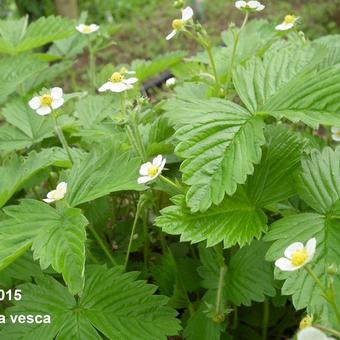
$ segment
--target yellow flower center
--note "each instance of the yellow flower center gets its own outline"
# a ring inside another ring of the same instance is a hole
[[[111,79],[110,77],[111,82],[115,83],[119,83],[120,82],[124,79],[123,75],[119,72],[114,72],[111,77]]]
[[[296,20],[296,16],[292,15],[286,15],[284,19],[284,23],[287,24],[291,24],[295,22]]]
[[[298,266],[302,265],[306,261],[308,257],[307,251],[304,247],[303,249],[295,251],[292,255],[292,257],[291,261],[294,266]]]
[[[154,165],[152,165],[148,168],[147,172],[149,177],[154,177],[157,173],[159,171],[159,167]]]
[[[182,28],[183,28],[184,24],[182,20],[178,19],[176,19],[172,21],[172,26],[174,30],[178,30]]]
[[[84,25],[83,28],[83,32],[86,33],[90,33],[91,31],[91,30],[90,26],[86,25]]]
[[[304,328],[312,326],[313,318],[311,316],[307,315],[307,316],[303,318],[300,322],[299,327],[300,330],[304,329]]]
[[[338,137],[340,137],[340,130],[336,131],[335,135]]]
[[[51,105],[53,100],[51,96],[51,95],[46,94],[44,95],[40,98],[40,100],[41,104],[45,106],[49,106]]]

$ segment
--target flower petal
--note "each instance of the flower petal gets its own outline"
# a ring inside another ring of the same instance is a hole
[[[42,200],[47,203],[51,203],[55,201],[54,199],[46,198]]]
[[[171,39],[176,35],[177,31],[175,30],[173,30],[170,34],[166,36],[166,40],[170,40]]]
[[[340,135],[336,134],[332,134],[332,138],[333,140],[338,142],[339,140],[340,142]]]
[[[159,167],[162,163],[162,155],[159,155],[153,159],[152,164],[155,166]]]
[[[298,250],[302,250],[304,247],[304,245],[300,242],[296,242],[290,245],[285,249],[284,256],[289,259],[291,259],[292,258],[292,254]]]
[[[85,25],[84,24],[80,24],[75,27],[77,31],[80,31],[78,32],[83,33],[83,30]]]
[[[262,5],[257,1],[248,1],[247,4],[248,7],[252,9],[256,9],[258,7]]]
[[[139,171],[140,175],[144,176],[148,175],[148,170],[150,166],[151,166],[153,165],[149,162],[142,164]]]
[[[133,84],[137,82],[138,82],[138,78],[132,77],[127,79],[126,80],[125,78],[124,83],[129,84]]]
[[[237,1],[235,2],[235,6],[237,9],[241,9],[246,7],[247,3],[244,1]]]
[[[322,331],[319,330],[314,327],[307,327],[302,330],[298,332],[297,336],[297,340],[325,340],[330,339],[329,337],[325,335]]]
[[[299,268],[300,267],[297,267],[293,266],[290,260],[286,258],[282,257],[275,261],[275,266],[279,268],[280,270],[285,271],[293,271]]]
[[[62,98],[63,94],[63,92],[62,88],[58,87],[55,87],[51,89],[51,97],[54,99],[58,99]]]
[[[261,11],[266,8],[265,7],[265,6],[261,4],[260,3],[260,7],[259,5],[256,9],[256,11]]]
[[[54,99],[52,102],[51,107],[54,109],[56,109],[62,106],[64,102],[64,99],[62,98],[58,98],[60,99]]]
[[[62,192],[65,194],[67,190],[67,183],[65,182],[61,182],[57,185],[56,189],[57,191]]]
[[[313,258],[315,253],[316,247],[316,240],[317,239],[313,238],[309,240],[308,240],[306,244],[307,254],[308,254],[308,258],[307,262],[310,262]]]
[[[93,24],[91,24],[90,27],[91,32],[94,32],[98,30],[99,29],[99,25]]]
[[[340,128],[334,127],[332,127],[331,130],[332,133],[335,134],[339,132],[340,132]]]
[[[139,184],[143,184],[148,182],[152,180],[152,178],[148,176],[141,176],[143,177],[139,177],[137,181]]]
[[[282,23],[278,25],[274,28],[277,30],[282,31],[288,30],[294,27],[294,24],[293,23],[285,24],[287,23]]]
[[[99,92],[103,92],[109,90],[112,83],[111,82],[107,82],[103,84],[98,90]]]
[[[46,115],[50,113],[51,113],[52,110],[51,109],[49,106],[42,106],[35,111],[40,115]]]
[[[30,100],[28,104],[29,104],[30,107],[34,110],[38,109],[39,108],[41,104],[40,103],[40,97],[36,96],[34,97]]]
[[[119,82],[121,83],[110,83],[109,88],[110,91],[113,92],[119,93],[124,91],[130,88],[131,85],[123,83],[124,82]]]
[[[159,168],[161,173],[162,169],[163,170],[166,163],[166,158],[163,158],[162,162]]]
[[[48,192],[46,196],[48,197],[46,198],[53,199],[54,200],[56,192],[56,190],[51,190],[53,191]]]
[[[190,20],[192,18],[194,13],[192,8],[188,6],[187,8],[186,6],[186,8],[182,10],[182,20],[185,21]]]

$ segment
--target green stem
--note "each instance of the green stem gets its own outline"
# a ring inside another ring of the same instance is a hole
[[[126,131],[130,142],[135,150],[142,160],[146,159],[144,157],[144,155],[143,150],[141,150],[139,145],[137,141],[136,140],[135,136],[132,129],[129,125],[126,125]]]
[[[223,313],[223,300],[222,302],[224,283],[224,279],[227,269],[227,268],[224,264],[220,266],[219,279],[217,292],[216,297],[216,306],[215,310],[217,315]]]
[[[124,266],[125,270],[126,270],[129,259],[130,254],[133,240],[133,238],[137,224],[138,219],[141,211],[142,206],[142,202],[140,198],[137,204],[137,207],[135,215],[131,232],[129,242],[127,251],[124,263]]]
[[[335,299],[333,291],[329,291],[322,283],[318,277],[316,275],[307,265],[304,266],[305,269],[319,287],[320,289],[323,293],[324,297],[326,300],[332,307],[334,311],[336,316],[339,323],[340,325],[340,312],[338,309]],[[330,295],[329,293],[331,293],[331,297]]]
[[[88,38],[88,42],[89,60],[89,74],[90,82],[92,87],[92,91],[95,92],[96,87],[95,70],[95,56],[90,39],[89,35]]]
[[[182,193],[184,192],[182,188],[175,183],[169,179],[165,177],[162,175],[160,175],[159,178],[164,182],[176,189],[178,191]]]
[[[268,327],[269,315],[269,308],[270,308],[268,299],[266,299],[264,300],[263,311],[263,315],[262,332],[262,338],[263,340],[267,340]]]
[[[245,26],[248,20],[249,14],[247,11],[246,14],[240,29],[238,32],[234,33],[234,42],[232,52],[232,54],[229,67],[226,79],[226,84],[227,86],[230,82],[232,77],[232,72],[236,56],[236,53],[237,49],[239,40],[239,36],[241,32]]]
[[[139,129],[138,124],[135,118],[136,117],[130,117],[131,128],[134,134],[135,140],[138,146],[141,157],[143,161],[146,161],[147,156],[146,155],[146,151],[144,145]]]
[[[88,227],[91,232],[95,238],[97,242],[113,266],[117,265],[117,263],[108,249],[99,235],[91,223],[90,225],[89,223]]]
[[[150,244],[148,232],[148,211],[146,208],[143,215],[143,225],[144,243],[144,250],[143,255],[145,268],[147,269],[148,267],[148,263],[150,251]]]
[[[53,110],[52,114],[54,118],[55,126],[55,130],[59,139],[59,140],[67,154],[69,159],[70,159],[72,165],[74,163],[70,150],[69,146],[67,142],[66,138],[65,138],[61,128],[59,127],[56,114]]]
[[[126,100],[125,93],[123,92],[121,92],[120,95],[121,108],[123,115],[123,117],[126,117]]]
[[[206,48],[210,62],[211,66],[213,70],[216,86],[219,87],[219,80],[216,67],[215,61],[213,55],[211,46],[207,46]]]

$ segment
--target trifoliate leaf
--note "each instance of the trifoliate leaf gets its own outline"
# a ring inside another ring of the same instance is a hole
[[[236,191],[238,184],[243,184],[254,169],[254,163],[259,163],[261,156],[261,147],[265,141],[263,132],[264,124],[262,119],[253,116],[247,111],[235,104],[226,101],[210,100],[201,107],[202,113],[201,117],[191,121],[190,124],[182,126],[175,135],[180,141],[176,149],[177,154],[185,159],[182,164],[183,180],[186,184],[191,185],[186,197],[187,204],[193,212],[206,210],[213,204],[219,204],[226,194],[231,195]]]
[[[156,225],[162,228],[164,232],[174,235],[181,234],[180,241],[188,241],[195,243],[206,240],[209,247],[223,241],[225,248],[237,244],[241,246],[251,242],[253,238],[258,238],[266,227],[266,217],[262,210],[256,207],[249,202],[245,194],[240,192],[231,197],[226,197],[219,206],[214,206],[204,212],[191,213],[189,208],[185,204],[185,200],[184,196],[176,196],[171,200],[176,204],[165,208],[160,212],[163,214],[156,219]]]
[[[82,290],[84,282],[85,248],[85,243],[86,235],[85,228],[87,221],[79,209],[70,208],[64,209],[55,209],[45,203],[33,200],[23,200],[20,205],[7,207],[3,209],[7,216],[4,220],[0,221],[0,268],[4,268],[24,252],[28,249],[32,247],[34,259],[39,259],[41,268],[46,269],[50,264],[58,272],[63,274],[63,277],[71,292],[75,294]]]
[[[85,288],[81,297],[77,300],[69,293],[67,289],[50,276],[37,280],[37,284],[26,284],[21,286],[23,298],[12,307],[8,309],[8,313],[15,314],[51,315],[51,324],[8,324],[0,333],[0,337],[8,339],[23,339],[27,337],[46,340],[59,339],[69,340],[78,339],[102,339],[101,334],[111,340],[121,339],[132,340],[139,339],[144,340],[166,340],[167,336],[176,335],[180,329],[179,322],[176,318],[176,312],[172,309],[165,306],[167,302],[167,297],[153,295],[157,287],[136,280],[137,273],[124,273],[123,268],[118,266],[111,269],[98,266],[87,267]]]
[[[120,153],[116,150],[110,148],[107,150],[99,150],[95,149],[81,161],[76,162],[72,168],[71,172],[67,181],[68,185],[68,192],[66,196],[66,200],[72,207],[98,198],[106,195],[112,192],[127,190],[143,190],[144,186],[138,184],[137,181],[140,162],[137,158],[133,158],[128,152]]]

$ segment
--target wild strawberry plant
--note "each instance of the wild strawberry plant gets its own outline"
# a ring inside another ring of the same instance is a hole
[[[311,41],[298,30],[300,17],[288,14],[281,24],[249,19],[266,7],[257,1],[237,1],[234,8],[245,13],[241,27],[231,25],[222,35],[224,45],[213,46],[206,30],[195,18],[193,10],[181,1],[176,1],[181,11],[165,39],[195,39],[203,51],[193,56],[180,52],[169,53],[152,61],[137,60],[130,65],[100,65],[97,54],[110,44],[110,27],[74,22],[56,17],[42,18],[28,25],[27,19],[0,21],[1,81],[0,98],[3,123],[0,129],[1,166],[0,171],[0,279],[1,291],[20,289],[20,298],[3,297],[0,312],[6,316],[48,316],[51,322],[0,322],[0,337],[5,339],[164,339],[173,336],[189,339],[267,339],[293,335],[301,323],[297,339],[340,337],[340,283],[338,272],[340,257],[340,148],[335,145],[340,139],[340,45],[338,36],[327,36]],[[173,74],[161,92],[149,99],[142,84],[169,68]],[[80,78],[71,66],[84,52],[88,52],[88,74]]]

